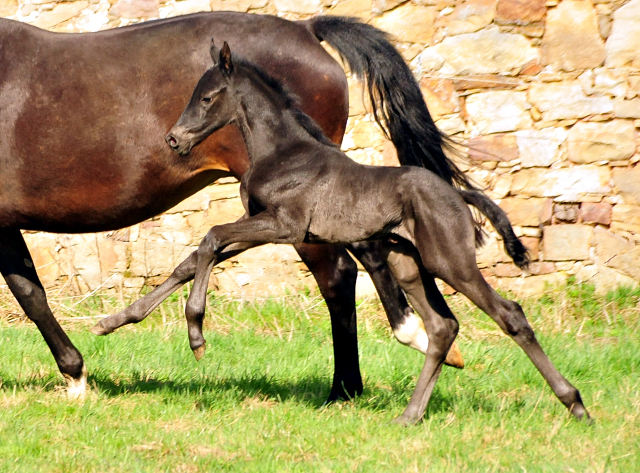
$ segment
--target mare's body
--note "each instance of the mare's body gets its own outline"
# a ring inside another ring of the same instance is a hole
[[[458,323],[435,286],[434,277],[440,278],[465,295],[495,320],[500,327],[522,347],[562,402],[577,418],[589,417],[578,392],[556,369],[541,348],[519,305],[498,295],[485,281],[476,264],[475,247],[478,240],[478,228],[468,207],[472,205],[486,215],[504,239],[507,251],[519,267],[528,265],[526,251],[515,235],[503,211],[480,192],[457,190],[431,171],[416,167],[372,167],[355,163],[323,136],[320,128],[296,108],[295,101],[279,83],[250,62],[233,60],[227,43],[218,54],[212,44],[211,54],[215,65],[205,73],[198,83],[187,107],[167,137],[167,142],[180,156],[187,156],[195,146],[213,132],[230,123],[238,126],[245,140],[251,165],[241,182],[241,194],[246,214],[237,222],[213,227],[201,242],[197,254],[197,266],[193,289],[187,302],[186,311],[191,346],[195,353],[205,344],[202,332],[207,282],[218,255],[231,245],[241,242],[266,243],[289,243],[310,242],[348,243],[364,240],[381,240],[389,253],[403,254],[408,265],[419,267],[427,305],[420,314],[430,337],[425,362],[409,405],[398,421],[413,424],[422,418],[446,355],[457,334]]]
[[[225,35],[237,50],[289,85],[301,99],[301,107],[317,121],[332,141],[341,142],[348,114],[348,88],[342,67],[321,47],[317,31],[349,36],[349,25],[325,25],[308,22],[295,23],[273,17],[224,12],[192,15],[150,22],[97,33],[75,34],[50,33],[12,20],[0,19],[0,272],[28,317],[37,324],[73,394],[83,394],[87,382],[83,359],[54,318],[20,229],[70,233],[112,230],[137,223],[166,210],[222,176],[242,177],[249,165],[241,135],[232,126],[210,137],[186,160],[175,155],[164,145],[163,136],[179,116],[194,83],[210,61],[204,47],[214,31]],[[341,246],[297,244],[296,248],[315,276],[331,312],[336,370],[330,398],[355,395],[361,391],[355,320],[355,263]],[[401,293],[376,253],[365,247],[359,250],[379,287],[393,324],[411,313]],[[377,35],[375,54],[391,53],[393,69],[407,69],[383,36]],[[365,44],[373,39],[357,34],[353,41]],[[138,306],[124,315],[149,313]],[[436,130],[430,117],[424,123]],[[384,61],[369,61],[374,68]],[[345,37],[344,45],[351,45],[351,38]],[[405,109],[414,107],[412,98]],[[349,49],[346,55],[359,55]]]

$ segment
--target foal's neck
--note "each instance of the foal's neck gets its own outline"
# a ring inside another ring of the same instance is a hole
[[[292,156],[290,150],[304,142],[308,143],[317,142],[303,126],[297,121],[295,109],[291,108],[288,102],[289,98],[271,88],[256,72],[249,71],[237,87],[240,100],[237,123],[243,136],[251,164],[275,157],[281,161]]]

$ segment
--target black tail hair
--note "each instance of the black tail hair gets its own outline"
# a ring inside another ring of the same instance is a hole
[[[506,214],[498,205],[482,192],[466,190],[459,190],[460,194],[466,203],[472,205],[488,218],[496,230],[502,237],[504,242],[505,250],[517,266],[523,269],[528,267],[530,260],[527,248],[522,243],[515,234]],[[476,227],[476,241],[480,244],[482,239],[481,232],[479,235],[480,228]]]
[[[336,50],[358,78],[366,83],[375,120],[397,149],[399,161],[403,165],[412,165],[427,168],[451,184],[461,188],[477,189],[467,177],[444,152],[443,148],[449,139],[437,128],[429,112],[419,87],[411,71],[400,54],[390,42],[387,33],[353,18],[325,16],[318,16],[307,21],[312,32],[319,40],[323,40]]]

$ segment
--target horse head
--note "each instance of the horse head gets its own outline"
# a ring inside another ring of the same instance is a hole
[[[234,67],[229,46],[226,41],[220,50],[217,49],[212,38],[210,52],[214,66],[207,70],[200,79],[185,110],[165,138],[168,145],[179,154],[183,156],[188,155],[193,147],[202,141],[212,133],[235,120],[238,101],[234,100],[233,76]]]

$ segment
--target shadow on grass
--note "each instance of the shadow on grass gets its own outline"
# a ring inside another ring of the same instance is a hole
[[[138,393],[159,394],[165,394],[170,397],[177,396],[197,397],[201,408],[205,409],[213,405],[218,398],[233,398],[240,402],[248,398],[259,398],[271,399],[283,402],[290,400],[312,407],[321,407],[329,393],[329,383],[327,378],[316,376],[304,378],[294,381],[281,381],[266,375],[254,374],[216,379],[193,380],[183,381],[148,379],[133,375],[122,381],[115,381],[110,377],[99,373],[89,377],[89,383],[97,388],[101,394],[110,397],[116,397],[126,394]]]

